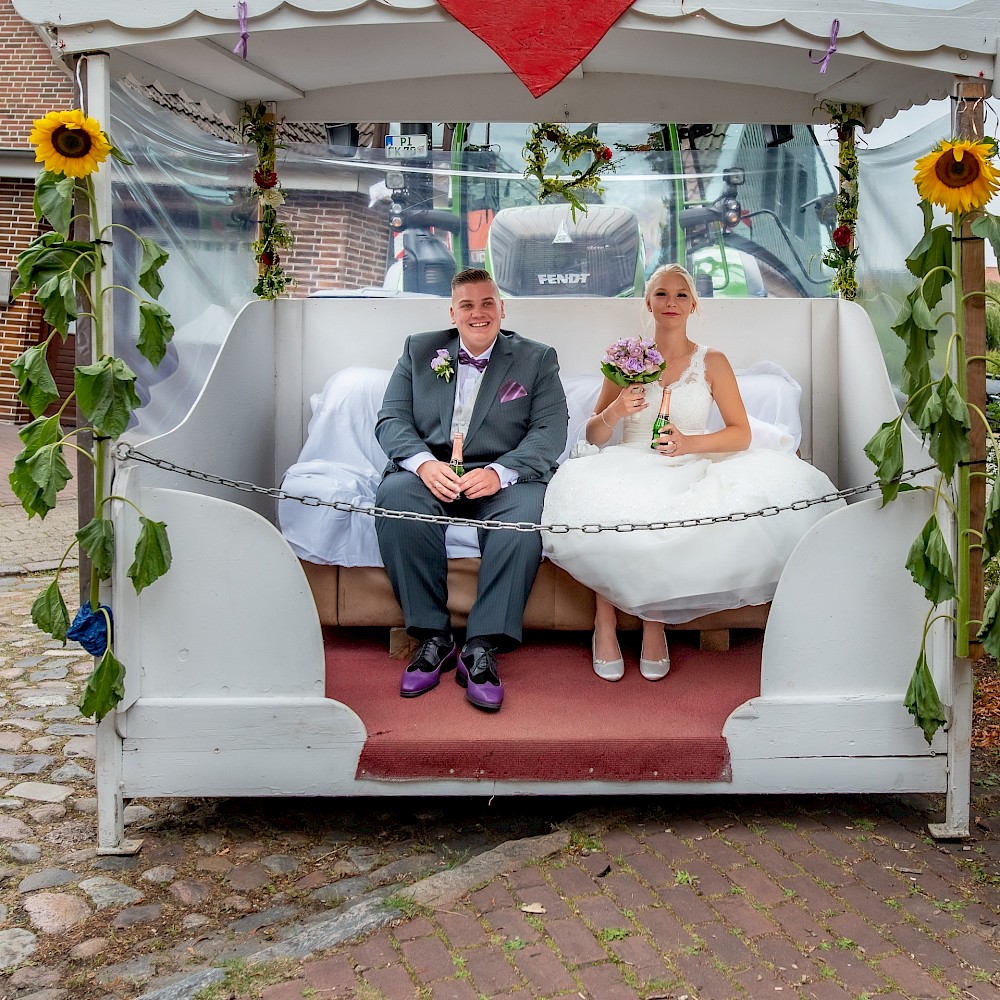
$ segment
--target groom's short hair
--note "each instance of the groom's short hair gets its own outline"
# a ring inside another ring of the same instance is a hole
[[[452,291],[464,285],[485,282],[495,283],[491,274],[484,269],[478,268],[466,268],[455,275],[451,281],[451,287]]]

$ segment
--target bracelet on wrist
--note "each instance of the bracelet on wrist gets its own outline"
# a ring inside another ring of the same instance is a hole
[[[609,424],[605,417],[606,409],[599,413],[601,420],[607,428],[612,429],[614,428],[614,424]]]

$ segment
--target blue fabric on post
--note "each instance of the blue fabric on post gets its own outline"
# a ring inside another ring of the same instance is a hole
[[[110,607],[101,604],[97,612],[92,611],[89,601],[80,608],[67,632],[67,638],[78,642],[87,652],[96,657],[103,656],[109,645],[108,624],[113,624]],[[102,611],[107,613],[107,620]]]

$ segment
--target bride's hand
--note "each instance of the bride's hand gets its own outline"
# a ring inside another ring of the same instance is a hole
[[[672,424],[667,424],[660,432],[657,450],[660,454],[670,457],[676,457],[680,455],[691,453],[688,437],[681,432]]]
[[[649,405],[646,401],[645,394],[645,387],[641,385],[624,386],[614,405],[620,405],[621,409],[619,419],[623,416],[635,415],[641,412]]]

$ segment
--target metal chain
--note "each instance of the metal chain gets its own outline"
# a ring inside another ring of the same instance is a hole
[[[259,486],[246,481],[234,480],[181,466],[164,459],[153,458],[122,441],[115,446],[115,456],[119,461],[132,460],[208,483],[282,500],[293,500],[308,506],[326,506],[342,512],[359,513],[374,517],[413,520],[426,523],[468,526],[489,530],[542,531],[560,534],[576,531],[595,533],[606,531],[624,532],[681,528],[729,522],[740,522],[756,517],[771,517],[787,511],[799,511],[814,506],[851,498],[880,488],[880,481],[874,480],[868,484],[793,502],[784,506],[769,506],[750,512],[736,512],[724,515],[634,524],[603,525],[599,524],[569,525],[472,519],[394,510],[372,506],[361,506],[344,501],[326,501],[317,497],[288,494],[280,488]],[[920,469],[903,471],[898,482],[905,482],[938,467],[930,464]]]

